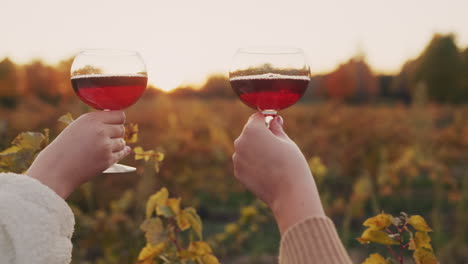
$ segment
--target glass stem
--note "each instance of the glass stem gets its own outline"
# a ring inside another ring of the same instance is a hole
[[[267,127],[268,129],[270,126],[270,122],[276,117],[277,113],[277,111],[275,110],[263,110],[262,113],[265,117],[265,124]]]

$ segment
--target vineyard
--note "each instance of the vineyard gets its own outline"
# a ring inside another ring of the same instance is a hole
[[[363,246],[356,240],[364,229],[362,225],[365,219],[382,212],[397,215],[402,211],[423,216],[433,229],[431,235],[435,252],[441,263],[467,263],[468,211],[468,107],[428,104],[423,93],[416,96],[412,105],[395,104],[351,106],[332,102],[311,104],[307,103],[298,104],[281,113],[285,121],[285,130],[300,147],[308,160],[318,186],[327,213],[335,223],[342,239],[355,261],[362,261],[377,248]],[[237,100],[223,99],[181,99],[162,94],[147,93],[138,103],[127,110],[127,122],[138,124],[138,139],[132,146],[164,153],[164,159],[155,169],[154,162],[127,157],[122,163],[138,167],[137,173],[118,175],[104,175],[78,189],[68,200],[76,216],[73,259],[73,264],[96,263],[102,264],[125,263],[136,263],[141,249],[145,247],[145,233],[139,227],[145,219],[146,200],[164,186],[172,196],[181,198],[181,207],[194,207],[203,221],[203,237],[221,263],[274,263],[279,243],[279,235],[269,211],[241,186],[232,175],[233,142],[239,134],[252,111]],[[89,109],[76,100],[63,101],[55,108],[32,97],[26,97],[13,109],[0,109],[0,145],[4,150],[16,135],[23,131],[41,131],[48,127],[52,138],[65,126],[56,119],[69,111],[75,118]]]

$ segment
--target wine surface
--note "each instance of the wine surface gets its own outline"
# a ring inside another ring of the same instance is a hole
[[[230,82],[233,89],[244,103],[253,108],[260,111],[267,110],[275,110],[277,111],[288,107],[294,104],[301,98],[308,86],[310,79],[308,76],[293,76],[274,74],[263,74],[261,75],[243,76],[230,78]]]
[[[147,84],[147,76],[135,74],[136,75],[116,75],[95,74],[91,75],[87,75],[75,76],[71,78],[72,85],[74,90],[81,100],[92,107],[99,110],[120,110],[128,107],[136,102],[142,96]]]

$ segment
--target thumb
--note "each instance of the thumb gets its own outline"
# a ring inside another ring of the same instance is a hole
[[[289,139],[289,138],[283,129],[283,119],[281,116],[277,116],[270,122],[270,126],[269,128],[272,133],[277,136],[284,139]]]

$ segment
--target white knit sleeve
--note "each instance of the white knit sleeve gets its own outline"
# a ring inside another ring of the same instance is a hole
[[[72,212],[67,203],[52,190],[35,179],[25,175],[10,173],[0,173],[0,263],[23,264],[66,264],[70,263],[72,246],[70,239],[73,233],[74,219]]]

